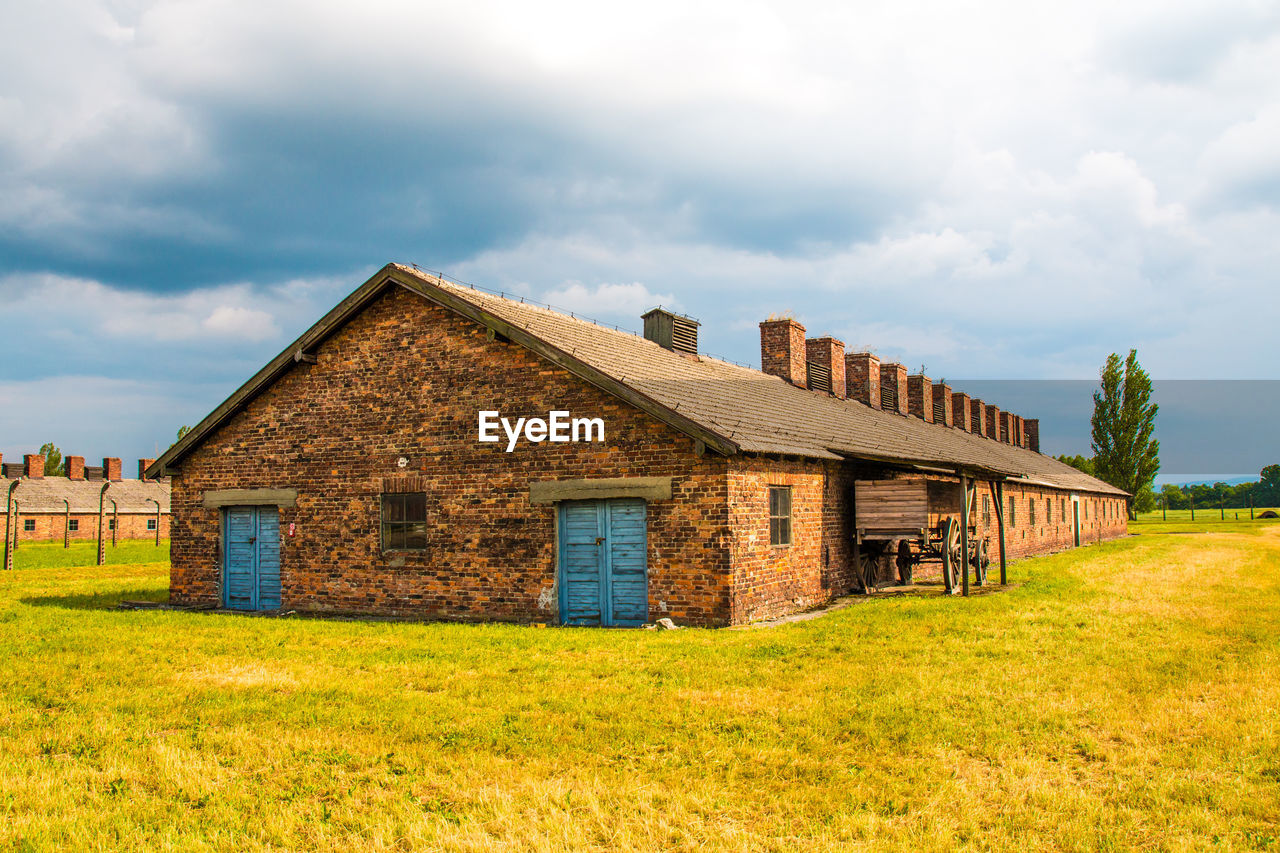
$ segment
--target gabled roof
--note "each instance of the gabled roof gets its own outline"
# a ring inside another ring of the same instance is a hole
[[[158,459],[147,472],[152,477],[174,466],[209,434],[298,361],[308,359],[314,348],[389,287],[404,287],[506,337],[701,442],[712,451],[725,455],[743,452],[793,455],[823,459],[852,459],[943,468],[975,475],[1023,478],[1059,488],[1122,495],[1122,491],[1042,454],[915,418],[876,410],[857,402],[797,388],[781,378],[705,356],[692,356],[668,350],[649,340],[534,305],[468,288],[402,265],[390,264],[350,295]]]
[[[110,484],[106,492],[105,513],[113,513],[113,500],[120,513],[152,514],[157,510],[154,501],[158,501],[163,514],[170,512],[170,483],[163,481],[117,480],[71,480],[65,477],[47,476],[40,478],[17,478],[18,485],[13,494],[21,513],[65,513],[69,502],[71,512],[76,514],[99,513],[99,496],[104,485]],[[13,478],[0,478],[0,495],[7,496]],[[0,514],[4,513],[4,498],[0,496]]]

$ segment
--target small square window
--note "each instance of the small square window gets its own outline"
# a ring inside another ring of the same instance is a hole
[[[768,491],[770,530],[770,544],[774,546],[787,546],[791,544],[791,487],[770,487]]]
[[[36,528],[36,523],[35,519],[24,519],[23,524],[23,528],[24,532],[34,532]]]
[[[114,531],[116,528],[116,521],[113,517],[112,519],[108,519],[108,530]]]
[[[1034,527],[1036,523],[1036,501],[1032,498],[1028,500],[1029,510],[1029,525]]]
[[[1061,509],[1061,519],[1062,523],[1067,523],[1067,502],[1065,498],[1060,499]]]
[[[79,519],[70,519],[68,523],[68,530],[71,532],[75,532],[79,530]]]
[[[1014,496],[1009,496],[1009,527],[1016,527],[1017,523],[1016,518],[1016,505]]]
[[[381,534],[383,551],[402,550],[427,550],[426,515],[426,493],[394,493],[381,495]]]
[[[991,508],[990,497],[987,495],[983,495],[982,500],[982,516],[984,525],[989,526],[991,521]]]
[[[147,519],[146,526],[147,531],[155,531],[157,528],[157,522],[155,518]]]

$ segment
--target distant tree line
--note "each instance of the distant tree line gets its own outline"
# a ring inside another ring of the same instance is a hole
[[[1241,509],[1249,507],[1280,507],[1280,465],[1275,464],[1262,468],[1259,481],[1234,484],[1225,483],[1180,485],[1165,484],[1159,494],[1168,509],[1186,509],[1191,507],[1193,501],[1197,508],[1216,508],[1220,506],[1230,509]]]
[[[1134,501],[1137,512],[1148,512],[1160,508],[1162,498],[1167,509],[1189,509],[1193,504],[1198,508],[1213,508],[1242,509],[1250,507],[1280,507],[1280,463],[1262,468],[1259,481],[1234,484],[1219,482],[1212,484],[1202,483],[1183,485],[1165,484],[1157,495],[1148,486],[1140,490]],[[1095,477],[1094,459],[1080,455],[1060,455],[1054,458]]]

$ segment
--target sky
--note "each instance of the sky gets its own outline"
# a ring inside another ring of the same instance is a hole
[[[703,350],[758,365],[758,321],[788,311],[808,328],[938,377],[1094,381],[1108,353],[1133,349],[1156,380],[1279,379],[1280,159],[1280,5],[1264,2],[885,2],[409,3],[50,0],[7,4],[0,14],[0,450],[10,461],[48,441],[89,458],[155,456],[386,261],[401,261],[639,330],[639,314],[658,303],[700,318]],[[1088,435],[1075,433],[1053,450],[1088,453]]]

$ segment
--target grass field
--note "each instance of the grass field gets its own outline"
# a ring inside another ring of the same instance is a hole
[[[348,622],[109,610],[115,600],[166,597],[166,564],[16,570],[0,581],[0,849],[29,849],[814,849],[1250,849],[1276,847],[1280,806],[1280,526],[1242,524],[1192,536],[1155,533],[1011,565],[1012,591],[972,599],[878,598],[814,620],[776,628],[661,632]]]
[[[74,541],[66,548],[59,542],[22,542],[14,552],[15,569],[68,567],[96,565],[97,541]],[[105,549],[106,564],[130,564],[167,562],[169,558],[169,539],[162,539],[160,546],[156,545],[154,539],[122,540],[114,547],[107,543]]]
[[[1198,507],[1195,511],[1195,524],[1249,522],[1250,509],[1225,509],[1221,511],[1216,507],[1210,508]],[[1167,522],[1192,522],[1190,509],[1171,510],[1167,511]],[[1165,521],[1165,514],[1158,510],[1148,513],[1140,513],[1136,523],[1142,524]],[[1280,513],[1280,508],[1254,508],[1255,516],[1268,510]],[[1274,519],[1256,519],[1260,522],[1277,521]]]

